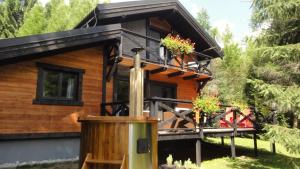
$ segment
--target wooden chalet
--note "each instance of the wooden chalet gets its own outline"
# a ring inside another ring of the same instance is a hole
[[[75,158],[79,153],[80,124],[77,117],[90,115],[97,116],[115,116],[117,111],[125,112],[129,99],[129,88],[130,82],[129,71],[134,65],[132,48],[145,48],[141,53],[141,66],[144,70],[144,95],[145,101],[144,112],[146,116],[156,116],[160,121],[161,133],[158,140],[165,140],[200,137],[198,135],[163,135],[165,129],[173,125],[174,117],[181,117],[186,120],[192,120],[186,115],[191,113],[191,100],[195,98],[212,76],[209,66],[212,59],[222,56],[222,51],[218,45],[177,0],[155,0],[151,1],[144,1],[104,4],[99,5],[73,30],[9,39],[0,40],[0,160],[0,164],[8,163]],[[160,39],[165,37],[168,33],[178,34],[195,42],[195,52],[185,56],[172,56],[168,50],[160,45]],[[164,114],[159,114],[162,110],[174,113]],[[183,115],[175,114],[183,111]]]

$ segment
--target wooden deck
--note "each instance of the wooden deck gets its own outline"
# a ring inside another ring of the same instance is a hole
[[[189,130],[191,131],[185,130],[172,131],[168,130],[162,130],[158,131],[158,141],[180,140],[195,139],[199,139],[201,138],[201,134],[199,129],[195,130],[197,131]],[[235,134],[233,128],[216,128],[218,129],[212,128],[205,128],[207,129],[203,129],[204,138],[205,137],[216,137],[235,136],[242,136],[248,134],[253,134],[257,131],[253,128],[237,128],[237,133]]]

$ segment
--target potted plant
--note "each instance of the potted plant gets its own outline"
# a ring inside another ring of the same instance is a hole
[[[187,55],[194,52],[194,49],[195,43],[192,43],[190,39],[184,39],[177,35],[168,34],[165,38],[161,39],[161,44],[164,46],[169,50],[170,50],[173,55],[181,54],[183,55]]]
[[[211,114],[220,110],[220,108],[219,103],[220,103],[218,98],[214,96],[209,96],[205,95],[203,96],[198,96],[193,102],[193,110],[195,113],[196,122],[199,123],[201,117],[200,114],[202,113],[206,113],[207,115],[211,115]]]

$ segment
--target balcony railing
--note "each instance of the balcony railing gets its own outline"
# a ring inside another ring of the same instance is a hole
[[[122,29],[122,50],[123,54],[129,57],[133,57],[133,53],[131,51],[132,48],[140,47],[145,49],[145,51],[141,53],[142,59],[147,62],[159,64],[166,68],[167,67],[175,67],[180,69],[183,71],[191,71],[200,74],[206,74],[211,75],[211,72],[208,67],[212,58],[211,56],[203,54],[198,52],[194,52],[188,55],[176,55],[170,54],[172,53],[160,44],[161,40],[157,39],[137,33],[131,31],[126,29]]]

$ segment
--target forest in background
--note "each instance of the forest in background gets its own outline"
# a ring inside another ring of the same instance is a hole
[[[213,60],[211,67],[214,73],[214,78],[207,86],[203,93],[217,95],[223,103],[235,105],[241,107],[254,106],[263,114],[268,115],[272,110],[276,110],[278,117],[278,124],[265,126],[266,132],[265,136],[269,139],[274,140],[283,145],[292,153],[300,153],[300,132],[299,128],[300,106],[300,0],[252,0],[252,20],[251,20],[253,31],[261,31],[257,37],[245,37],[246,48],[234,41],[232,33],[228,27],[225,32],[221,32],[216,28],[211,27],[208,14],[204,9],[198,13],[197,21],[216,39],[223,44],[224,58]],[[98,0],[70,0],[68,4],[64,4],[64,0],[51,0],[44,6],[36,0],[4,0],[0,5],[0,38],[11,38],[30,35],[67,30],[74,28],[87,14],[93,10],[98,2]],[[110,1],[102,1],[106,4]]]

